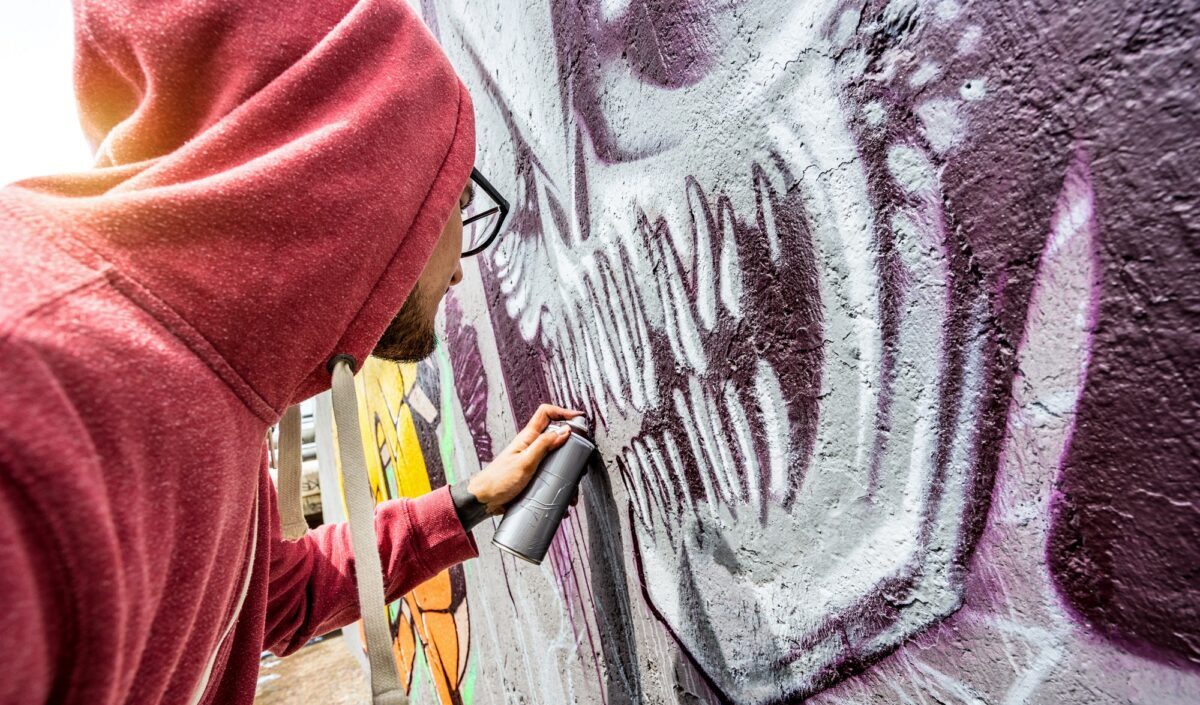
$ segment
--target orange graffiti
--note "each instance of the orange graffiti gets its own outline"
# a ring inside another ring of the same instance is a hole
[[[377,502],[400,497],[416,497],[432,490],[431,477],[443,484],[445,475],[433,436],[439,424],[437,368],[430,364],[400,364],[369,358],[356,382],[358,386],[360,429],[365,448],[371,488]],[[461,685],[466,669],[469,646],[469,621],[465,577],[460,566],[454,566],[416,588],[388,607],[393,639],[393,651],[404,688],[411,693],[419,643],[441,704],[462,705]],[[422,451],[422,435],[428,436],[429,450]],[[417,434],[419,424],[426,433]]]

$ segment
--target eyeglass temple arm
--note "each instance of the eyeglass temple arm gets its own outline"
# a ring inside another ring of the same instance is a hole
[[[464,226],[478,220],[491,215],[500,211],[500,207],[494,207],[480,213],[472,216],[462,221]]]

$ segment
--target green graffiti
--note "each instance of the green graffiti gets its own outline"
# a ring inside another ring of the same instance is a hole
[[[466,672],[460,686],[460,693],[463,705],[473,705],[475,687],[477,675],[477,660],[475,650],[469,648]],[[469,561],[462,564],[466,581],[470,586],[474,580],[475,565]]]
[[[439,431],[439,450],[446,479],[448,484],[453,484],[456,480],[453,462],[454,454],[453,429],[454,423],[454,395],[452,390],[453,380],[453,373],[448,355],[443,347],[439,346],[436,351],[436,355],[441,382],[440,387],[440,403],[441,427]]]

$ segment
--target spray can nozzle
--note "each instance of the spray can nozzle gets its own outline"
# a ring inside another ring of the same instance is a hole
[[[585,415],[580,415],[572,418],[560,421],[559,423],[567,425],[574,431],[590,438],[591,434],[590,424]]]

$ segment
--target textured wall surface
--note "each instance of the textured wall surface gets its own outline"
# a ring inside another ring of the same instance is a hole
[[[447,442],[424,449],[455,477],[475,472],[543,400],[586,409],[596,420],[607,472],[593,472],[543,567],[517,563],[489,546],[490,526],[477,529],[483,555],[446,583],[464,591],[454,659],[442,655],[457,690],[413,685],[418,699],[485,703],[1200,703],[1200,308],[1198,184],[1197,2],[1085,2],[570,0],[423,0],[422,12],[472,88],[479,127],[478,165],[514,203],[510,226],[495,250],[473,262],[447,305],[443,353],[408,374],[426,386],[428,421]]]

